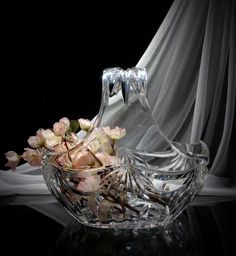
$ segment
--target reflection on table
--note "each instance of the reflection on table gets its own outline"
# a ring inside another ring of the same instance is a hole
[[[232,250],[236,241],[234,233],[236,225],[236,199],[216,201],[209,199],[201,205],[191,205],[170,225],[164,229],[134,230],[121,230],[99,229],[84,226],[74,221],[64,228],[59,224],[37,212],[20,207],[14,206],[1,206],[0,211],[1,223],[2,249],[6,247],[9,253],[5,255],[12,255],[13,248],[12,243],[19,254],[30,255],[94,255],[166,255],[233,255]]]

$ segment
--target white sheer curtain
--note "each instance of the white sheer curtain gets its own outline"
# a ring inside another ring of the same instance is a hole
[[[236,195],[236,189],[235,170],[227,170],[227,159],[232,131],[235,106],[236,74],[236,18],[235,1],[231,0],[175,0],[167,15],[150,44],[138,63],[136,67],[146,67],[148,74],[148,96],[154,117],[161,128],[170,140],[186,142],[195,142],[201,139],[206,142],[210,149],[211,159],[211,166],[209,175],[201,195],[220,195],[229,196]],[[12,195],[9,203],[26,204],[54,218],[61,223],[66,223],[69,217],[56,202],[47,189],[39,170],[22,164],[15,172],[0,172],[0,192],[1,196]]]
[[[170,140],[179,141],[190,143],[202,140],[209,146],[211,162],[210,175],[201,194],[236,195],[236,189],[235,170],[229,170],[227,165],[230,141],[232,133],[235,104],[236,78],[236,19],[235,0],[214,0],[208,1],[186,0],[175,0],[167,15],[155,36],[137,65],[139,67],[146,67],[148,72],[148,86],[149,98],[155,119]]]

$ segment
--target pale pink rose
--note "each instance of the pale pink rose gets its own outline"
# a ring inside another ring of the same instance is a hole
[[[42,135],[45,140],[45,145],[47,148],[52,149],[55,145],[60,144],[61,144],[62,138],[58,136],[55,136],[55,135],[51,130],[47,129],[42,131]]]
[[[81,143],[83,141],[81,140],[80,140],[76,134],[72,132],[72,134],[71,132],[69,136],[68,134],[65,138],[68,148],[69,149],[71,149],[75,147]]]
[[[30,136],[28,140],[28,144],[33,148],[37,148],[42,146],[43,142],[40,138],[39,136]]]
[[[72,159],[78,155],[81,150],[82,150],[80,146],[78,146],[72,149],[68,152],[61,155],[56,158],[57,163],[63,167],[66,168],[74,168],[74,166],[72,164]],[[55,145],[56,151],[57,149],[60,154],[60,151],[66,148],[67,149],[66,145],[60,144],[56,146]]]
[[[23,154],[23,159],[28,162],[31,166],[41,166],[42,157],[43,157],[42,153],[36,150],[29,148],[24,149],[26,150]]]
[[[98,151],[100,147],[100,142],[99,144],[98,138],[97,140],[96,138],[92,140],[84,143],[84,147],[86,147],[94,154],[98,152],[96,151]]]
[[[36,132],[36,136],[42,141],[43,144],[45,140],[45,139],[42,133],[44,130],[45,129],[40,129]]]
[[[66,154],[63,154],[59,156],[56,158],[56,162],[60,165],[65,168],[70,168],[70,169],[72,168],[72,164],[71,159],[68,154],[69,153],[64,153]]]
[[[15,170],[17,166],[18,165],[20,160],[20,156],[14,151],[7,151],[9,152],[5,153],[5,157],[6,157],[8,161],[5,165],[7,167],[12,168],[10,169]]]
[[[97,176],[88,176],[83,178],[83,175],[80,175],[80,179],[81,177],[82,179],[78,184],[76,188],[78,188],[76,189],[82,192],[91,192],[95,191],[99,189],[100,180],[100,176],[96,175]]]
[[[120,139],[126,135],[126,130],[118,127],[116,127],[113,129],[112,129],[108,126],[103,128],[106,133],[109,137],[110,138],[115,141],[115,140],[119,140]]]
[[[70,124],[70,122],[68,118],[64,117],[65,118],[60,119],[58,123],[57,121],[53,126],[53,130],[56,136],[64,136],[66,132],[69,128]]]
[[[95,159],[93,155],[90,151],[88,151],[86,147],[85,148],[82,144],[77,146],[76,147],[69,151],[69,154],[70,158],[72,161],[73,168],[79,168],[87,166],[91,166],[95,164]]]
[[[91,140],[97,139],[99,142],[99,148],[103,151],[109,154],[109,155],[113,155],[114,154],[114,150],[112,146],[113,145],[113,141],[109,138],[103,128],[95,128],[91,133],[88,138],[88,141],[93,141]]]
[[[70,151],[70,152],[74,152],[75,150],[80,151],[83,149],[80,149],[82,145],[82,142],[78,140],[72,135],[73,136],[69,135],[65,137],[65,141],[60,144],[58,144],[53,147],[54,151],[57,154],[61,154]],[[78,138],[76,135],[75,136]]]
[[[67,151],[68,151],[68,150],[65,144],[57,144],[59,145],[55,145],[54,148],[54,152],[57,154],[61,154]]]
[[[83,148],[83,144],[80,144],[70,150],[69,153],[69,154],[72,160],[72,158],[73,158],[82,151],[87,149],[84,147]]]
[[[110,155],[114,155],[114,150],[111,144],[107,143],[102,143],[104,144],[100,144],[100,147],[101,151],[106,153]]]
[[[79,119],[78,119],[81,130],[88,131],[92,126],[92,124],[90,120],[81,118]]]
[[[110,140],[103,128],[94,128],[89,137],[96,138],[98,139],[100,143],[106,142],[110,142]]]
[[[70,141],[71,140],[73,143],[78,144],[81,142],[81,141],[77,135],[73,132],[72,131],[68,137]]]
[[[68,130],[70,126],[70,120],[66,117],[64,117],[59,120],[60,123],[64,123]]]
[[[78,153],[73,155],[73,158],[70,153],[70,155],[72,160],[72,165],[75,169],[87,166],[91,166],[94,165],[95,161],[95,159],[91,152],[89,151],[84,150],[79,152]]]
[[[99,159],[99,160],[102,164],[103,166],[107,166],[114,165],[120,163],[120,159],[116,156],[112,156],[106,153],[102,152],[99,152],[94,155]]]
[[[57,122],[53,124],[53,131],[56,136],[64,136],[66,131],[65,128],[65,127],[64,123]]]

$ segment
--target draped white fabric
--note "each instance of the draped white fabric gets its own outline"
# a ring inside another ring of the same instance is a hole
[[[175,0],[167,15],[150,44],[138,63],[137,67],[146,67],[148,75],[148,96],[154,117],[162,130],[170,140],[190,143],[202,140],[209,146],[211,161],[210,174],[200,195],[220,195],[229,196],[236,195],[236,180],[235,170],[227,170],[227,159],[232,131],[235,106],[236,76],[236,19],[235,0]],[[69,219],[68,215],[50,194],[40,173],[40,169],[22,165],[14,172],[0,172],[0,195],[5,196],[13,196],[7,202],[15,204],[26,204],[65,224]],[[134,114],[131,109],[130,115]]]
[[[205,188],[202,193],[216,194],[236,194],[235,170],[227,168],[228,153],[232,131],[235,106],[236,76],[236,18],[235,1],[230,0],[208,1],[184,0],[175,0],[167,15],[155,36],[137,65],[137,67],[146,67],[148,74],[148,95],[154,118],[170,140],[186,142],[197,142],[201,139],[207,144],[210,150],[211,165],[210,172]]]

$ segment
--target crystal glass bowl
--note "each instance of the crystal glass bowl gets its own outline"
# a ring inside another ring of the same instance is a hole
[[[119,159],[118,163],[97,168],[86,167],[78,169],[66,169],[58,165],[55,156],[51,155],[44,159],[42,172],[47,185],[50,191],[68,211],[76,219],[81,223],[91,226],[103,228],[147,228],[165,226],[174,220],[189,204],[202,188],[207,171],[208,157],[209,153],[206,145],[201,141],[195,144],[186,144],[169,140],[153,118],[147,96],[147,75],[145,69],[132,68],[125,71],[119,68],[103,70],[103,87],[101,104],[99,112],[94,122],[94,129],[108,126],[125,128],[126,136],[117,142],[115,149],[115,156]]]
[[[175,146],[180,150],[181,154],[176,155],[166,152],[155,158],[161,157],[163,164],[161,168],[155,169],[133,159],[139,157],[141,152],[133,152],[126,149],[120,150],[124,153],[129,154],[129,163],[84,170],[66,170],[58,166],[55,162],[53,155],[44,160],[43,167],[43,175],[47,185],[51,192],[58,200],[69,212],[75,218],[81,223],[91,226],[102,228],[148,228],[168,225],[173,220],[184,210],[195,197],[197,193],[201,190],[207,170],[206,166],[208,154],[208,150],[204,143],[202,142],[196,145],[185,145],[176,143]],[[83,184],[92,179],[99,180],[99,186],[86,191],[83,190]]]

